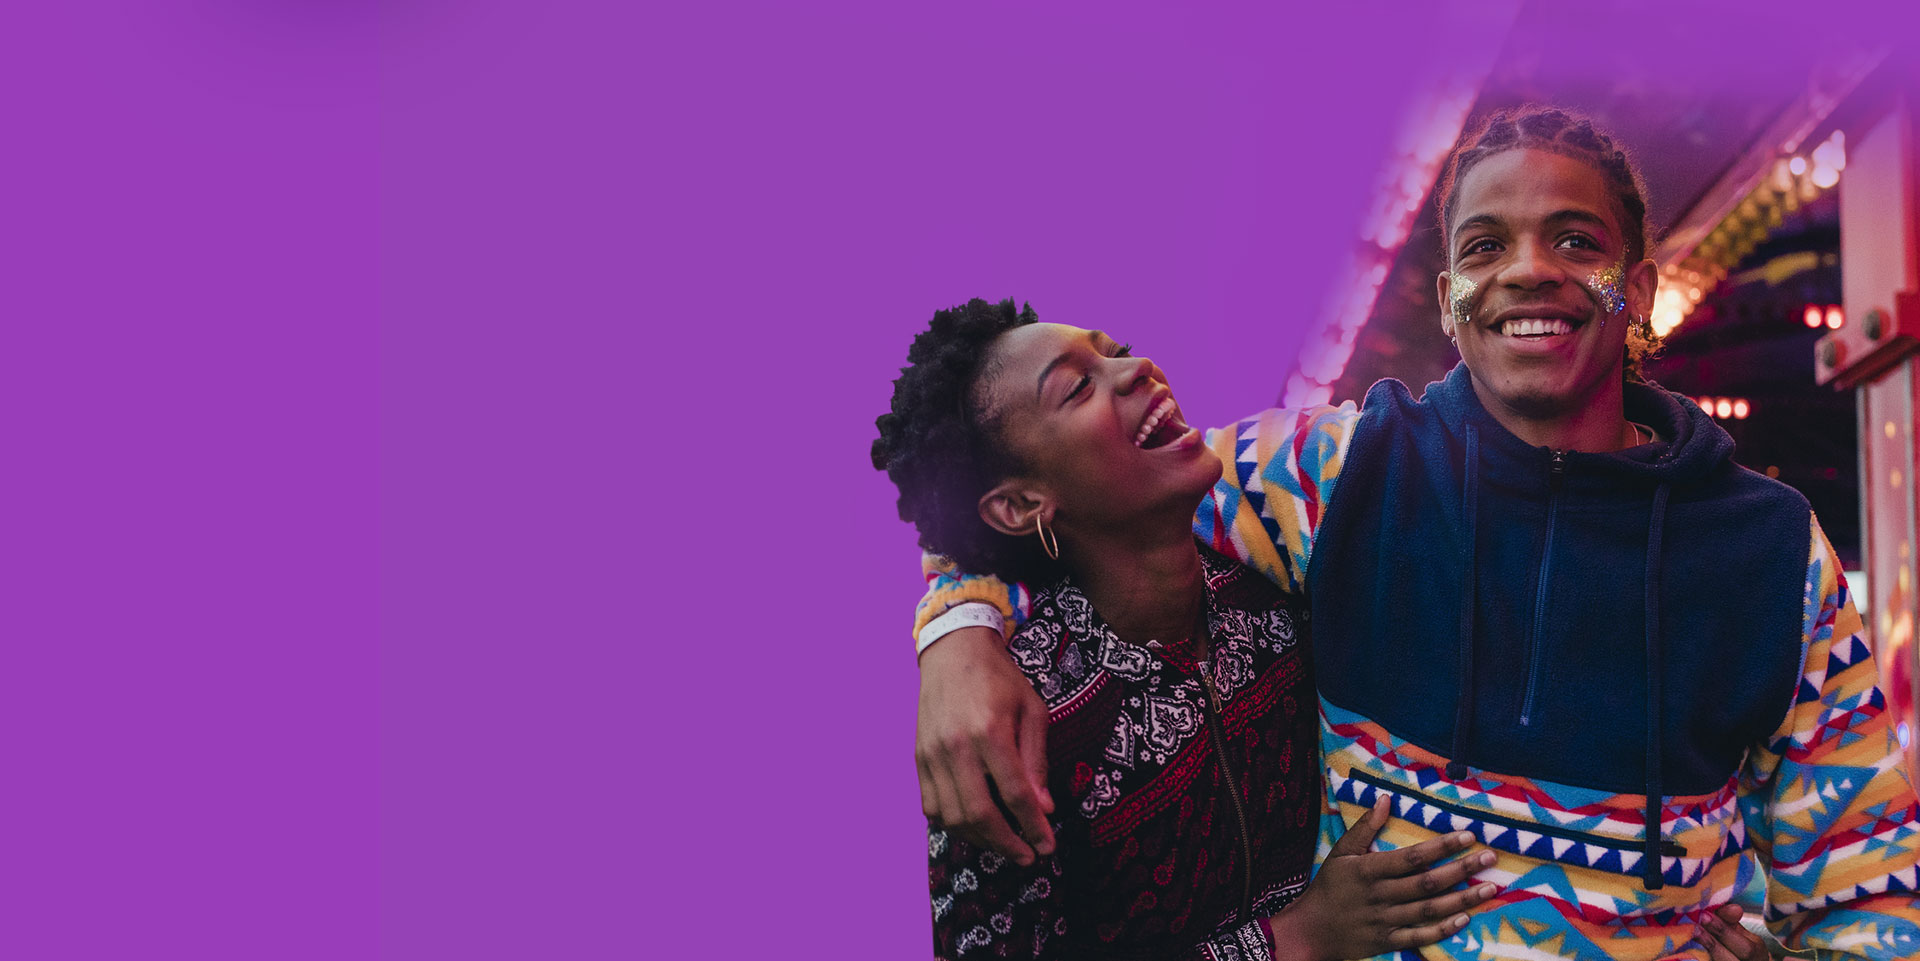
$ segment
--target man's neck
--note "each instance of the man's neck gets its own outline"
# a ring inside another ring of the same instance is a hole
[[[1579,409],[1549,416],[1541,416],[1511,409],[1482,389],[1477,381],[1473,382],[1474,390],[1488,413],[1506,429],[1527,444],[1562,451],[1611,452],[1639,443],[1636,430],[1627,421],[1624,414],[1624,390],[1622,380],[1610,380],[1610,386],[1589,398],[1589,402]]]
[[[1203,577],[1199,554],[1192,535],[1190,514],[1174,520],[1139,525],[1125,532],[1088,535],[1078,531],[1072,540],[1073,574],[1094,608],[1123,641],[1142,644],[1150,640],[1172,642],[1192,636],[1203,602]]]

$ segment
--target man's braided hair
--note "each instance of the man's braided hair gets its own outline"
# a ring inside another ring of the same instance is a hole
[[[1057,577],[1061,569],[1040,550],[1038,538],[1008,536],[989,527],[978,514],[978,501],[999,482],[1023,469],[1018,459],[1006,449],[993,416],[984,407],[977,388],[991,368],[987,361],[992,342],[1008,330],[1038,322],[1031,306],[1016,309],[1011,299],[994,304],[976,298],[961,306],[936,312],[928,329],[916,336],[908,352],[908,365],[895,382],[890,412],[875,420],[880,435],[870,447],[873,467],[886,472],[899,491],[898,516],[916,526],[922,548],[946,555],[969,572],[994,574],[1005,580],[1041,583]]]

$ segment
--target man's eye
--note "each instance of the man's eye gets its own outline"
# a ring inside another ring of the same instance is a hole
[[[1560,242],[1562,246],[1572,246],[1577,248],[1599,250],[1599,244],[1591,238],[1578,234],[1565,237]]]
[[[1498,248],[1498,243],[1489,237],[1470,242],[1462,251],[1462,255],[1465,256],[1492,251]]]
[[[1064,400],[1071,400],[1090,384],[1091,380],[1090,376],[1086,375],[1082,375],[1075,383],[1066,396]]]

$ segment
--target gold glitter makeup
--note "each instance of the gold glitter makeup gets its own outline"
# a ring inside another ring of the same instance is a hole
[[[1464,274],[1457,272],[1449,272],[1450,279],[1449,288],[1449,310],[1455,324],[1469,323],[1471,319],[1471,310],[1479,290],[1478,285]]]
[[[1590,275],[1586,285],[1608,315],[1622,313],[1626,308],[1623,279],[1624,275],[1623,265],[1612,265]]]

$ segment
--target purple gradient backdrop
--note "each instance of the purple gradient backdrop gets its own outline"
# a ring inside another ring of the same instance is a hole
[[[6,517],[4,755],[9,779],[0,955],[24,958],[444,959],[925,956],[924,844],[910,757],[916,677],[905,639],[916,551],[865,451],[908,340],[934,309],[974,295],[1030,299],[1047,319],[1109,327],[1162,360],[1196,420],[1214,422],[1269,404],[1346,244],[1411,85],[1458,52],[1501,39],[1428,4],[1362,5],[1349,12],[1099,4],[976,4],[932,12],[904,4],[551,4],[201,0],[167,7],[93,0],[14,13],[0,69],[11,83],[5,375],[12,508]]]
[[[1417,61],[1436,16],[1199,14],[1175,6],[967,5],[936,10],[880,3],[801,12],[779,4],[728,4],[636,17],[607,6],[527,20],[493,8],[423,11],[386,38],[383,321],[384,939],[397,957],[629,958],[777,950],[805,957],[917,957],[929,952],[923,831],[910,755],[916,681],[907,628],[918,585],[913,538],[866,453],[908,341],[935,309],[975,295],[1030,299],[1046,318],[1119,331],[1169,364],[1189,411],[1208,421],[1270,405],[1327,273],[1349,242],[1403,92],[1397,68]]]
[[[340,959],[370,957],[374,948],[377,781],[376,453],[375,102],[370,4],[82,3],[12,6],[0,35],[8,187],[0,218],[1,400],[7,488],[0,582],[0,798],[0,956],[23,959],[194,958]]]

